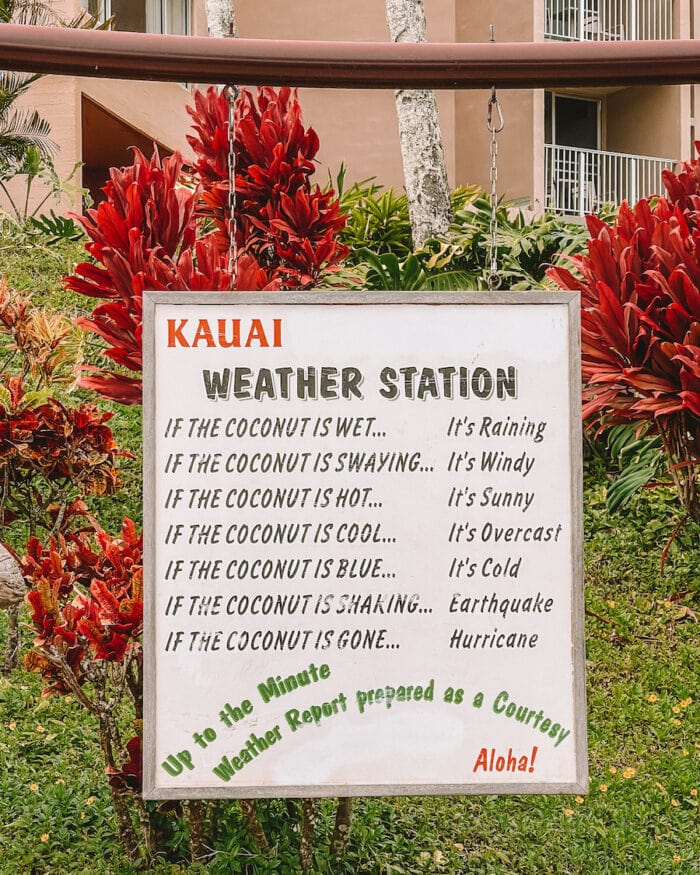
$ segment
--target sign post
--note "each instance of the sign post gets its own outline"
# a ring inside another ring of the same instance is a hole
[[[147,798],[584,792],[587,785],[584,684],[578,299],[570,293],[287,293],[149,293],[144,297],[146,570],[145,794]]]

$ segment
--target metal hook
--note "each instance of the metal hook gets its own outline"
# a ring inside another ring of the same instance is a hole
[[[500,133],[504,127],[504,119],[498,98],[496,92],[496,88],[493,86],[491,96],[488,102],[487,128],[490,133]],[[497,122],[495,126],[493,123],[493,113],[495,107],[497,118]]]
[[[500,133],[504,127],[504,121],[500,105],[498,99],[495,86],[492,87],[491,96],[488,102],[488,107],[487,128],[490,133]],[[493,24],[489,24],[489,42],[495,45],[495,28]],[[495,106],[497,117],[497,123],[494,127],[493,120],[493,112]]]

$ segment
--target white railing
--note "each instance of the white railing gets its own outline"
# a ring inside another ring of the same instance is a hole
[[[627,40],[665,40],[673,38],[673,0],[545,0],[545,39],[570,41]]]
[[[601,151],[545,145],[545,194],[546,208],[563,214],[580,215],[596,211],[606,204],[620,205],[624,199],[633,205],[640,198],[663,192],[661,173],[665,169],[674,169],[676,160]]]

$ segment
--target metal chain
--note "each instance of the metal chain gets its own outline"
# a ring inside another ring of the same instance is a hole
[[[241,90],[236,86],[228,84],[224,88],[224,94],[228,102],[228,123],[227,127],[228,149],[227,163],[229,188],[228,193],[228,216],[229,222],[227,270],[231,277],[231,290],[235,290],[238,271],[238,252],[236,236],[237,227],[236,214],[236,163],[235,140],[235,106]]]
[[[497,135],[504,129],[504,121],[495,86],[493,86],[487,107],[487,129],[491,133],[490,152],[491,159],[490,176],[491,189],[490,194],[491,213],[490,224],[489,257],[490,264],[487,282],[490,290],[494,291],[501,287],[501,278],[498,271],[497,227],[497,216],[498,148]],[[493,25],[490,25],[490,42],[495,42]],[[496,115],[496,121],[494,121],[494,110]]]

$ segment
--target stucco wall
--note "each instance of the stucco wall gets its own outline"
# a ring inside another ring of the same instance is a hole
[[[343,90],[302,89],[300,95],[305,122],[316,130],[320,139],[318,180],[325,181],[329,170],[335,175],[342,161],[346,165],[348,182],[375,176],[380,183],[402,190],[403,178],[394,97],[390,90]],[[383,0],[354,0],[350,2],[329,2],[325,0],[302,0],[293,4],[285,0],[235,0],[239,36],[245,38],[359,41],[388,41]],[[454,41],[454,0],[429,0],[425,3],[429,41]],[[453,92],[440,92],[437,97],[450,184],[455,182],[455,108]]]
[[[622,90],[607,97],[606,149],[610,151],[677,159],[687,154],[689,135],[687,110],[682,114],[684,90],[681,86],[650,86]]]
[[[498,192],[510,198],[525,198],[529,202],[538,197],[536,182],[541,174],[543,133],[542,112],[536,111],[542,102],[541,92],[504,90],[497,93],[506,127],[498,137]],[[483,4],[460,0],[457,4],[456,39],[461,42],[487,42],[489,38],[488,24],[493,24],[497,42],[519,42],[542,41],[543,17],[539,4],[513,0],[502,0],[485,10]],[[489,91],[461,91],[456,93],[456,180],[458,184],[476,184],[490,190],[490,136],[486,125]]]
[[[186,111],[186,105],[192,102],[191,91],[178,83],[134,82],[125,80],[81,79],[77,82],[78,91],[120,118],[127,120],[129,125],[147,136],[164,144],[172,150],[178,149],[188,156],[192,153],[184,138],[191,132],[190,119]],[[99,139],[100,131],[90,132]]]

